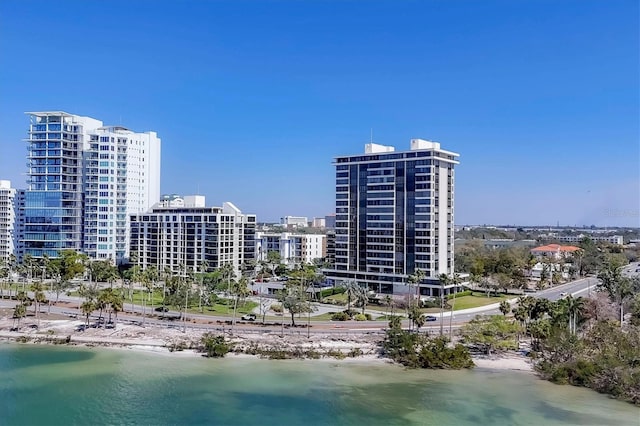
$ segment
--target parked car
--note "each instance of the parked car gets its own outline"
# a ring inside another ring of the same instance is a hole
[[[241,319],[244,321],[255,321],[256,319],[256,315],[254,314],[246,314],[241,317]]]
[[[425,315],[425,320],[428,322],[437,321],[437,317],[430,315]]]
[[[169,310],[168,308],[160,306],[160,307],[155,308],[155,311],[158,312],[168,312]]]

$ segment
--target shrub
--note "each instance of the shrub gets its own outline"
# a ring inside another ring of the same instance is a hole
[[[346,321],[350,319],[350,316],[344,312],[336,312],[331,316],[331,320],[336,321]]]
[[[270,308],[273,311],[278,313],[282,313],[283,309],[281,304],[272,304]]]
[[[360,313],[356,315],[355,314],[354,319],[357,321],[363,321],[367,320],[366,316],[363,314]]]
[[[215,336],[209,333],[207,333],[202,336],[201,343],[203,344],[205,356],[209,357],[218,358],[224,357],[230,350],[230,345],[226,343],[224,336]]]
[[[464,346],[457,344],[452,348],[448,347],[448,341],[446,337],[430,338],[426,336],[402,330],[400,318],[392,317],[383,344],[384,353],[395,361],[411,368],[428,368],[451,369],[472,368],[474,365],[469,352]]]
[[[348,354],[349,357],[353,358],[358,357],[363,355],[363,351],[359,348],[352,348]]]
[[[349,316],[349,318],[352,318],[358,314],[358,311],[353,309],[348,309],[343,311],[345,314]]]
[[[466,291],[459,292],[455,294],[455,298],[460,297],[472,295],[472,291],[470,290],[464,290]],[[450,294],[446,296],[447,301],[448,300],[450,300],[454,298],[454,294]]]
[[[327,356],[338,359],[343,359],[347,356],[341,351],[336,349],[331,349],[326,352],[326,354]]]
[[[345,289],[342,287],[332,287],[334,288],[329,288],[321,290],[320,292],[320,296],[321,298],[325,298],[332,295],[340,294],[344,293]]]

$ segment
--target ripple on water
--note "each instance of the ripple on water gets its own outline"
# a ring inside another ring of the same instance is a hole
[[[33,424],[124,424],[291,425],[452,425],[504,424],[515,425],[611,424],[617,425],[636,424],[640,411],[631,405],[612,400],[588,390],[553,385],[527,374],[508,372],[407,370],[394,366],[380,364],[368,365],[311,361],[274,361],[247,359],[212,359],[165,356],[128,351],[8,345],[0,348],[0,423],[10,425]]]

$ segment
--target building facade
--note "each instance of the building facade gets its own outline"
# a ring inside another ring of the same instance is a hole
[[[336,170],[336,234],[334,267],[324,271],[329,281],[337,284],[351,279],[379,293],[400,294],[408,292],[407,277],[418,269],[424,271],[426,278],[420,283],[419,292],[425,296],[438,296],[441,291],[439,274],[453,274],[454,230],[454,168],[458,163],[459,154],[442,150],[439,143],[413,138],[409,151],[395,152],[395,148],[367,143],[364,155],[337,157],[334,163]],[[445,294],[452,290],[446,286]]]
[[[0,180],[0,264],[8,262],[12,254],[15,254],[16,206],[16,190],[11,187],[11,182],[7,180]]]
[[[256,259],[259,261],[265,261],[269,251],[274,251],[279,253],[282,261],[285,265],[291,266],[301,263],[311,263],[315,260],[325,258],[327,253],[327,244],[326,235],[322,234],[294,234],[286,232],[284,233],[268,233],[256,232],[255,247]]]
[[[132,261],[143,268],[154,267],[159,271],[169,269],[174,273],[185,273],[189,271],[201,271],[206,260],[208,272],[227,264],[231,264],[236,274],[240,274],[242,263],[255,261],[255,238],[256,216],[243,213],[230,202],[225,202],[222,207],[170,207],[159,204],[155,206],[148,212],[131,215],[131,230],[130,251],[132,255]]]
[[[307,227],[308,225],[308,218],[306,217],[286,216],[282,218],[281,219],[281,223],[284,227],[289,228],[300,228]]]
[[[30,125],[28,136],[28,188],[25,192],[24,205],[24,227],[21,231],[21,252],[38,258],[45,254],[54,259],[60,250],[68,249],[83,252],[93,259],[110,260],[121,264],[128,258],[129,214],[147,211],[159,199],[160,183],[160,159],[161,141],[155,132],[137,133],[120,126],[106,126],[99,120],[58,111],[29,113]]]

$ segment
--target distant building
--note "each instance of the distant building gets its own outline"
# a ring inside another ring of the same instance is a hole
[[[255,260],[255,236],[256,216],[243,213],[230,202],[225,202],[222,207],[166,207],[160,202],[147,213],[131,215],[131,238],[130,249],[136,264],[143,268],[156,267],[160,272],[168,268],[175,273],[183,273],[200,270],[204,262],[208,263],[207,271],[211,271],[228,263],[232,265],[236,274],[240,273],[242,263]],[[191,198],[184,197],[185,201]]]
[[[0,263],[8,262],[10,257],[15,251],[16,212],[15,200],[16,190],[11,187],[11,182],[7,180],[0,180]]]
[[[313,218],[311,226],[315,228],[325,228],[326,224],[325,218]]]
[[[335,229],[336,223],[336,215],[334,214],[330,214],[325,216],[325,227],[328,229]]]
[[[546,257],[556,259],[562,259],[563,257],[572,256],[577,252],[581,250],[579,247],[571,246],[564,246],[556,244],[548,244],[550,245],[541,246],[531,249],[530,253],[535,256],[539,258]]]
[[[316,259],[321,259],[326,257],[327,253],[327,237],[323,234],[295,234],[286,232],[282,233],[269,233],[257,232],[255,238],[255,246],[256,260],[261,261],[267,260],[268,251],[274,251],[279,253],[283,263],[287,265],[292,266],[298,263],[311,263]]]
[[[507,248],[532,247],[536,246],[537,242],[536,240],[530,240],[526,239],[524,240],[502,239],[473,239],[469,240],[465,239],[456,239],[455,241],[456,247],[464,246],[472,241],[481,241],[484,247],[491,249],[505,249]]]
[[[326,242],[327,250],[325,259],[326,265],[330,268],[334,267],[335,263],[336,236],[335,231],[329,230],[327,233],[327,244]]]
[[[295,228],[308,227],[308,221],[307,217],[306,217],[284,216],[286,217],[281,218],[281,223],[284,227],[289,228]]]
[[[583,242],[584,238],[588,238],[595,242],[606,242],[615,245],[624,245],[623,236],[618,235],[608,236],[602,236],[592,235],[581,234],[577,235],[573,235],[555,236],[550,239],[561,242],[578,243]]]

